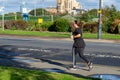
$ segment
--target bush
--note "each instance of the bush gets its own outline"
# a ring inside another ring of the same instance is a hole
[[[109,27],[111,22],[107,20],[103,20],[102,27],[102,31],[104,32],[108,32]]]
[[[118,34],[119,32],[119,28],[120,20],[119,19],[115,19],[117,20],[113,20],[115,21],[111,23],[113,24],[110,25],[109,32],[112,33]]]
[[[10,29],[19,30],[17,29],[22,30],[26,30],[28,26],[28,23],[22,20],[15,20],[17,21],[12,20],[10,21],[6,21],[5,24],[5,29]]]
[[[51,27],[53,24],[53,22],[44,22],[40,24],[36,22],[34,22],[30,21],[33,23],[29,23],[29,27],[28,30],[33,31],[48,31],[49,27]]]
[[[120,35],[120,22],[118,25],[118,32]]]
[[[70,25],[69,21],[67,19],[61,18],[59,19],[57,19],[54,23],[49,29],[51,31],[64,32],[68,32]]]
[[[85,24],[85,22],[81,21],[78,23],[78,25],[82,30],[83,32],[83,28]]]
[[[98,23],[97,22],[93,22],[91,23],[86,23],[83,28],[83,31],[94,33],[96,33],[98,29]]]
[[[51,27],[53,24],[53,22],[46,22],[41,24],[42,31],[48,31],[49,27]]]
[[[27,30],[29,31],[33,31],[35,26],[37,25],[35,24],[37,24],[35,20],[30,20],[29,19],[28,24],[29,22]]]

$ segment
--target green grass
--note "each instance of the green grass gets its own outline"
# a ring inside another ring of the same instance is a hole
[[[5,34],[9,35],[7,34],[12,35],[10,34],[15,35],[20,35],[29,36],[33,36],[46,37],[59,37],[66,38],[70,38],[70,33],[56,32],[47,32],[33,31],[29,31],[15,30],[6,30],[4,31],[0,30],[0,34]],[[120,40],[120,34],[114,34],[102,33],[101,38],[104,39],[109,39],[116,40]],[[97,33],[83,33],[83,38],[86,39],[86,38],[89,39],[97,39]]]
[[[46,72],[38,70],[27,70],[18,68],[6,67],[0,66],[0,80],[101,80],[99,79],[95,79],[87,77],[81,77],[83,76],[77,77],[75,77],[71,75],[66,74],[54,73]]]
[[[101,39],[107,39],[116,40],[120,40],[120,34],[114,34],[102,33],[101,35]],[[98,34],[96,33],[92,34],[94,33],[83,33],[83,37],[85,38],[92,39],[97,39]]]
[[[47,32],[33,31],[29,31],[15,30],[6,30],[4,31],[0,30],[0,34],[6,34],[19,35],[30,36],[34,36],[47,37],[69,37],[70,35],[70,33],[66,33],[52,32]]]

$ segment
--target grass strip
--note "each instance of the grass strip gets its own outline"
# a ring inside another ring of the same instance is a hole
[[[0,34],[13,35],[18,35],[29,36],[33,36],[46,37],[59,37],[66,38],[70,38],[71,33],[65,32],[48,32],[34,31],[29,31],[15,30],[6,30],[4,31],[0,30]],[[120,34],[114,34],[102,33],[101,35],[101,39],[107,39],[116,40],[120,40]],[[98,34],[96,33],[83,33],[83,38],[86,39],[97,39]]]
[[[31,36],[35,36],[48,37],[66,37],[70,36],[70,33],[66,33],[54,32],[48,32],[34,31],[29,31],[15,30],[6,30],[4,31],[0,30],[0,34],[5,34],[14,35],[18,35]]]
[[[7,67],[0,66],[0,80],[101,80],[99,79],[91,78],[87,77],[79,76],[81,77],[76,77],[71,75],[65,74],[56,73],[48,72],[37,70],[28,70],[19,68]]]

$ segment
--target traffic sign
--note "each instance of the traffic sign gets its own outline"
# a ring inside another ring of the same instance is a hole
[[[0,7],[0,12],[3,12],[4,11],[4,7]]]
[[[98,10],[99,15],[102,11],[103,10]]]
[[[38,18],[38,23],[43,23],[43,19],[42,18]]]

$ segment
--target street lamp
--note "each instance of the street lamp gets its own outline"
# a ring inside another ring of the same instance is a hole
[[[102,16],[102,0],[99,0],[99,8],[98,12],[99,16],[99,20],[98,23],[99,21],[98,30],[98,39],[101,39],[101,32],[102,28],[101,30],[102,18],[101,20]]]

